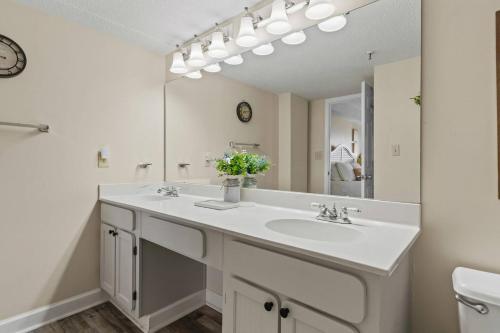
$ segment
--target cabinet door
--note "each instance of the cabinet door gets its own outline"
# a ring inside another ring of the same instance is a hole
[[[279,307],[279,303],[276,297],[271,294],[244,282],[236,278],[231,277],[225,287],[225,299],[223,311],[223,329],[224,333],[279,333],[279,318],[278,313]]]
[[[118,228],[116,236],[116,288],[115,299],[124,308],[131,311],[135,309],[135,299],[134,295],[135,289],[135,254],[134,256],[135,239],[134,235]]]
[[[326,315],[320,313],[291,301],[285,301],[280,309],[281,323],[281,333],[357,333],[358,331],[354,327],[340,322]]]
[[[110,295],[113,296],[115,295],[115,265],[116,261],[115,254],[115,239],[114,234],[115,232],[115,228],[103,223],[101,226],[101,236],[100,259],[100,274],[101,288]]]

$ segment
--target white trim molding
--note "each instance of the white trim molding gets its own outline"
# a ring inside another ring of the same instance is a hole
[[[50,323],[77,313],[107,301],[107,298],[101,289],[95,289],[81,294],[56,303],[41,307],[0,321],[0,333],[21,333],[28,332]]]
[[[208,289],[206,289],[206,305],[210,307],[220,313],[222,313],[222,305],[223,300],[222,295],[220,295]]]

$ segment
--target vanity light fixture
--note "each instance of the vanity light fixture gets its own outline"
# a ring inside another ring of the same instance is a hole
[[[280,35],[288,32],[293,28],[289,22],[286,10],[286,4],[284,0],[275,0],[272,4],[272,9],[270,18],[267,21],[265,28],[268,33],[275,35]]]
[[[207,62],[203,54],[202,46],[201,42],[197,41],[192,44],[191,45],[191,50],[189,59],[187,61],[188,65],[192,67],[201,67],[205,66]]]
[[[310,0],[308,7],[305,12],[305,16],[309,19],[314,20],[320,20],[326,18],[330,16],[334,13],[336,9],[332,1],[333,0]]]
[[[169,71],[175,74],[184,74],[188,71],[184,61],[184,56],[183,54],[180,50],[179,52],[175,52],[173,55],[173,59],[172,64]]]
[[[254,27],[254,19],[248,11],[248,7],[245,7],[246,14],[241,19],[239,32],[235,42],[239,47],[249,48],[254,46],[258,44],[258,39]]]
[[[237,55],[228,58],[224,60],[225,63],[231,65],[238,65],[242,64],[244,60],[242,56],[241,55]]]
[[[339,15],[328,19],[318,24],[318,28],[322,31],[327,32],[333,32],[338,31],[345,27],[347,23],[347,20],[346,15]]]
[[[252,50],[253,53],[260,56],[264,56],[272,54],[274,52],[274,48],[272,44],[270,43],[266,43],[268,44],[264,44],[257,47]]]
[[[219,63],[213,63],[215,64],[211,64],[204,67],[203,69],[208,72],[212,73],[216,73],[221,71],[221,67],[220,67]]]
[[[207,54],[212,58],[220,59],[224,58],[228,56],[228,52],[226,48],[225,41],[225,37],[223,31],[218,28],[212,34],[211,42],[208,48]],[[218,26],[217,23],[216,26]]]
[[[199,70],[197,71],[191,72],[186,74],[185,76],[191,79],[201,79],[202,77],[202,75],[200,71]]]
[[[289,34],[281,39],[283,43],[290,45],[298,45],[303,43],[306,39],[307,38],[305,33],[301,29],[301,31],[294,32],[290,34]]]

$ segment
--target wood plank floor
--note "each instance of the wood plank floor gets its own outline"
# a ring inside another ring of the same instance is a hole
[[[86,333],[142,333],[139,329],[114,306],[108,302],[82,312],[52,323],[30,332],[33,333],[77,333],[81,332]],[[164,328],[156,332],[159,333],[220,333],[222,330],[222,318],[221,314],[206,306],[204,306]]]

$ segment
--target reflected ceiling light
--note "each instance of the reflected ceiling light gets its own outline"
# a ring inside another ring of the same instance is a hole
[[[275,35],[279,35],[284,34],[290,31],[292,27],[288,20],[288,17],[286,11],[286,5],[284,0],[275,0],[272,5],[272,10],[271,15],[265,28],[268,33]]]
[[[318,24],[318,28],[322,31],[327,32],[333,32],[338,31],[345,27],[347,23],[347,19],[345,15],[338,15],[340,16],[335,16],[325,21]]]
[[[191,46],[191,50],[189,59],[187,61],[188,65],[194,67],[202,67],[206,65],[206,60],[203,54],[201,42],[194,42]]]
[[[185,76],[192,79],[201,79],[202,77],[202,75],[200,71],[199,70],[194,72],[189,73],[188,72]]]
[[[221,71],[221,67],[220,67],[219,63],[214,63],[216,64],[211,64],[204,67],[203,69],[208,72],[212,73],[216,73]]]
[[[303,43],[306,39],[307,38],[304,32],[305,31],[296,31],[298,32],[294,32],[286,36],[281,39],[285,44],[292,45],[298,45]]]
[[[330,16],[334,13],[336,8],[331,0],[310,0],[308,7],[305,12],[305,16],[309,19],[314,20],[318,20],[326,18]]]
[[[245,8],[247,14],[241,18],[239,31],[238,35],[236,39],[236,45],[247,48],[257,45],[258,41],[255,31],[254,27],[253,18],[248,12],[248,8]]]
[[[225,63],[231,65],[238,65],[243,63],[243,57],[241,55],[237,55],[228,58],[224,60]]]
[[[221,30],[217,30],[212,33],[211,43],[208,47],[208,49],[207,53],[210,57],[218,59],[224,58],[228,56],[228,51],[227,51],[224,39],[224,34]]]
[[[184,74],[188,71],[185,64],[182,52],[175,52],[173,55],[173,59],[172,64],[169,71],[175,74]]]
[[[270,43],[266,44],[264,44],[257,47],[252,50],[253,53],[260,56],[263,56],[272,54],[274,52],[274,48],[272,44]]]

